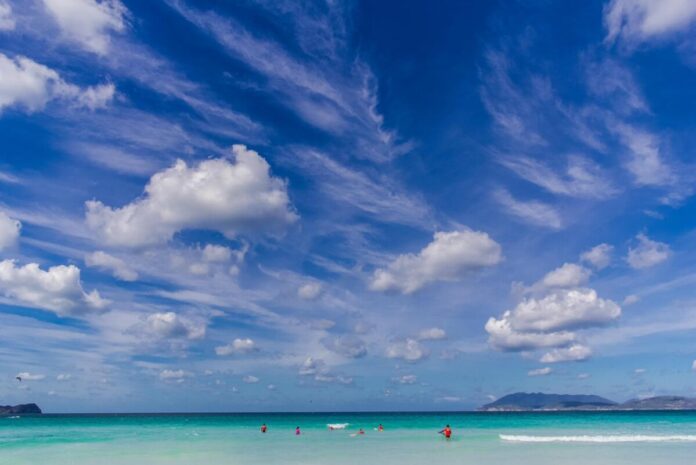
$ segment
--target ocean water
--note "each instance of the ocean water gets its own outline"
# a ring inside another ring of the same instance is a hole
[[[696,412],[649,412],[553,413],[402,413],[248,414],[114,415],[52,415],[0,418],[0,465],[48,464],[93,465],[265,464],[339,465],[344,464],[391,465],[479,464],[484,465],[510,464],[517,465],[642,465],[696,465]],[[449,422],[454,431],[453,439],[448,440],[436,433]],[[328,431],[327,424],[347,424],[344,429]],[[269,433],[261,434],[258,429],[265,421]],[[385,426],[384,433],[374,430],[380,422]],[[361,427],[367,434],[360,436],[353,434]],[[303,434],[295,436],[295,426],[300,426]]]

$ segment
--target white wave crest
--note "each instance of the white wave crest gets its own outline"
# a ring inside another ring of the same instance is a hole
[[[327,427],[330,429],[344,429],[351,424],[347,423],[336,423],[334,424],[327,424]]]
[[[519,435],[507,435],[501,434],[499,436],[501,440],[512,442],[543,443],[550,443],[555,442],[570,443],[574,442],[581,443],[620,443],[649,442],[696,442],[696,435],[605,435],[587,435],[565,436],[541,436]]]

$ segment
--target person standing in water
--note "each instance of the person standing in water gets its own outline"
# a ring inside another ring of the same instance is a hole
[[[296,428],[295,435],[300,435],[301,433],[300,428],[298,425]]]
[[[380,432],[383,432],[384,430],[384,428],[382,424],[379,424],[378,428],[376,429]]]
[[[439,431],[439,434],[443,434],[445,437],[445,438],[449,440],[451,438],[452,432],[450,425],[448,424],[443,430]]]
[[[267,425],[264,423],[261,427],[261,433],[266,433],[267,431]]]

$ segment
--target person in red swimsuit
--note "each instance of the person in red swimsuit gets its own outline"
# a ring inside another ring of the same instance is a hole
[[[261,433],[266,433],[267,431],[267,427],[265,423],[261,426]]]
[[[439,434],[443,434],[444,435],[446,439],[450,439],[452,434],[452,431],[450,426],[448,423],[444,429],[439,432]]]

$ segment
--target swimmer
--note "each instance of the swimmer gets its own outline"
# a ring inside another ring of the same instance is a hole
[[[450,439],[452,434],[452,431],[450,425],[448,424],[443,430],[439,431],[439,434],[443,434],[444,435],[446,439]]]
[[[298,425],[296,428],[295,435],[300,435],[301,433],[300,428]]]
[[[260,431],[262,432],[260,433],[266,433],[267,431],[267,425],[264,423],[261,427]]]
[[[383,432],[384,430],[384,428],[382,424],[379,424],[378,428],[376,429],[380,432]]]

